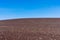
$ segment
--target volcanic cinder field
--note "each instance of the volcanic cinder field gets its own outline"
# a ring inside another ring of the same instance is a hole
[[[26,18],[24,19],[18,19],[4,20],[0,20],[0,40],[60,40],[60,18]]]

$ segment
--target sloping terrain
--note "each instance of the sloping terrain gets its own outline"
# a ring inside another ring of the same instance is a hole
[[[58,18],[29,18],[31,19],[27,18],[25,19],[19,19],[5,20],[0,20],[0,40],[60,40],[60,19]]]

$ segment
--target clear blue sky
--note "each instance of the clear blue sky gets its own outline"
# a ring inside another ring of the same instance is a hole
[[[0,0],[0,20],[6,19],[19,18],[42,18],[43,17],[44,18],[49,17],[47,18],[52,17],[60,17],[60,0]]]

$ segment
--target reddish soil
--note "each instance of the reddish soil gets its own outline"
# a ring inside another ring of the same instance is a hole
[[[19,19],[5,20],[0,20],[0,40],[60,40],[60,18],[29,18],[31,19],[28,18],[26,19]]]

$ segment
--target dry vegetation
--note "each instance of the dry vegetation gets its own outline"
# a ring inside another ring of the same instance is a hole
[[[14,31],[15,32],[7,31],[1,31],[0,34],[0,40],[60,40],[60,35],[57,34],[57,35],[49,33],[45,33],[35,32],[37,33],[33,32],[20,32],[16,31],[18,32]]]
[[[60,22],[60,19],[19,19],[17,20],[12,20],[0,21],[0,40],[60,40],[60,24],[56,24]],[[46,23],[43,23],[44,22]],[[51,25],[51,23],[52,23],[52,24]]]

